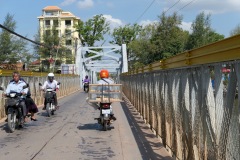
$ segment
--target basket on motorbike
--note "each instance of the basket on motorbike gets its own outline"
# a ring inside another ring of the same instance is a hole
[[[122,100],[122,84],[89,84],[89,88],[88,99],[89,102],[99,102],[104,103],[117,102],[121,102]]]

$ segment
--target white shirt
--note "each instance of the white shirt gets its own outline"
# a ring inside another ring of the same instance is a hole
[[[54,90],[57,88],[59,89],[59,85],[56,84],[59,83],[55,80],[51,81],[53,82],[47,81],[45,81],[44,86],[43,84],[42,89],[51,88]]]
[[[24,86],[27,84],[23,81],[19,80],[17,84],[15,81],[9,83],[8,85],[5,93],[8,94],[12,91],[19,93],[23,92],[26,93],[28,92],[28,88],[23,89],[23,85]]]
[[[104,78],[100,80],[96,83],[101,84],[114,84],[114,81],[106,78]],[[103,81],[103,79],[104,79],[104,80]]]

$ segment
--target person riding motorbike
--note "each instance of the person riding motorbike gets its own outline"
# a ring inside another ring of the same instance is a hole
[[[35,113],[39,112],[38,111],[37,105],[35,103],[31,97],[30,89],[28,87],[28,91],[25,99],[26,108],[27,112],[30,112],[31,114],[31,121],[37,121],[37,119],[35,117]],[[13,79],[12,80],[11,79],[9,83],[14,82],[14,75],[15,73],[19,74],[19,80],[23,81],[23,82],[27,83],[21,76],[19,73],[20,72],[15,71],[12,75]],[[6,107],[8,106],[5,106],[5,112],[7,116],[7,109]],[[6,122],[9,120],[6,118],[5,122]]]
[[[86,74],[84,81],[83,79],[83,83],[90,83],[90,80]],[[84,85],[84,92],[86,88],[86,85]]]
[[[99,84],[112,84],[115,82],[113,80],[109,78],[109,74],[108,70],[102,69],[100,72],[100,78],[102,78],[98,81],[96,82]],[[112,120],[116,120],[116,118],[113,113],[112,105],[110,105],[110,108],[111,112],[110,113]]]
[[[49,73],[48,76],[48,80],[44,82],[43,87],[42,85],[41,89],[44,90],[48,87],[52,88],[53,90],[57,91],[59,90],[59,86],[57,81],[54,79],[54,75],[53,73]],[[56,108],[59,108],[57,99],[57,95],[54,91],[53,95]],[[44,101],[44,105],[43,110],[47,109],[46,108],[46,98]]]
[[[13,72],[13,81],[10,81],[4,94],[4,96],[6,96],[11,92],[9,91],[14,91],[20,93],[22,93],[20,105],[22,108],[23,114],[22,112],[24,119],[24,121],[27,121],[26,117],[27,113],[27,110],[25,102],[26,96],[28,92],[28,88],[23,89],[23,86],[28,85],[22,80],[20,80],[20,74],[17,72]]]

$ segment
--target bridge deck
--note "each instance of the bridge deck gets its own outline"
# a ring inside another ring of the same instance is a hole
[[[17,130],[13,133],[9,133],[4,121],[0,122],[0,154],[2,159],[59,159],[114,159],[118,160],[123,159],[171,159],[170,155],[161,144],[159,140],[155,137],[151,131],[131,106],[127,106],[126,103],[113,103],[113,107],[117,120],[113,124],[110,130],[103,132],[94,119],[99,114],[99,110],[94,110],[86,101],[86,93],[81,92],[77,92],[69,96],[63,98],[59,100],[60,108],[53,117],[47,118],[45,111],[40,110],[37,115],[38,121],[34,122],[27,122],[22,130]]]

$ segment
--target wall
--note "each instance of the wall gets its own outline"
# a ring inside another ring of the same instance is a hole
[[[58,98],[64,96],[68,95],[80,89],[79,85],[80,83],[79,77],[77,76],[66,76],[64,77],[56,77],[55,79],[60,82],[61,82],[60,89],[58,93]],[[29,83],[30,88],[32,96],[32,97],[37,105],[39,105],[43,104],[43,100],[44,100],[42,91],[40,91],[39,84],[40,83],[42,83],[43,84],[46,79],[46,77],[23,77],[26,82]],[[4,109],[5,98],[2,97],[2,91],[0,91],[0,119],[5,117],[5,107]],[[0,86],[4,87],[6,90],[7,85],[12,78],[13,77],[5,76],[1,76],[0,81]]]

